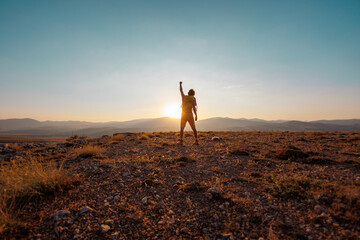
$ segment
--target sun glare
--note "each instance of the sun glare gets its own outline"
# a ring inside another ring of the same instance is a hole
[[[164,109],[164,115],[167,117],[176,118],[180,118],[181,116],[181,109],[179,105],[179,104],[174,103],[169,105]]]

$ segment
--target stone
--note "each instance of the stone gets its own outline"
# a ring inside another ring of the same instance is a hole
[[[148,199],[149,198],[145,197],[140,201],[144,204],[147,204],[148,200]]]
[[[314,211],[318,214],[319,214],[323,213],[328,214],[327,210],[322,207],[323,206],[317,205],[314,207]]]
[[[108,232],[111,228],[109,228],[111,227],[105,224],[102,224],[101,227],[101,232],[104,233]]]
[[[210,196],[214,199],[219,198],[221,198],[221,196],[220,191],[216,188],[211,188],[206,191],[212,195]]]
[[[216,136],[214,136],[214,138],[213,136],[211,140],[214,141],[220,141],[220,138]]]
[[[185,234],[189,234],[190,230],[186,227],[180,229],[180,233]]]
[[[207,190],[209,191],[208,192],[212,194],[220,194],[220,191],[216,188],[211,188]]]
[[[126,172],[122,174],[122,177],[126,177],[131,176],[129,175],[131,174]]]
[[[71,213],[67,210],[61,210],[56,213],[52,215],[53,219],[56,221],[60,220],[61,219],[67,215]]]
[[[230,233],[223,233],[222,236],[223,239],[227,239],[232,240],[234,239],[233,235]]]
[[[105,224],[110,225],[111,225],[115,222],[111,219],[107,219],[105,222]]]
[[[111,234],[111,237],[114,239],[118,239],[120,236],[120,232],[115,232]]]
[[[78,215],[81,215],[87,212],[93,211],[93,209],[87,206],[86,206],[82,208],[78,211]]]

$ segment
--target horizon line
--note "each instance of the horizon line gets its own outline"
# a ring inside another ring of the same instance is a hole
[[[77,120],[38,120],[34,118],[27,117],[21,118],[12,118],[0,119],[0,121],[5,120],[26,120],[26,119],[30,120],[34,120],[40,122],[81,122],[96,123],[100,123],[121,122],[127,122],[141,120],[152,120],[156,119],[167,118],[176,120],[180,120],[180,118],[176,118],[165,116],[161,116],[163,117],[145,118],[140,118],[128,120],[119,120],[101,121],[97,121]],[[288,119],[270,119],[272,120],[257,118],[248,118],[242,117],[238,118],[228,117],[206,117],[208,118],[199,119],[198,121],[216,118],[225,118],[237,120],[243,119],[246,120],[253,120],[274,121],[295,121],[306,122],[327,121],[331,121],[350,120],[360,120],[360,118],[346,118],[328,119],[308,120]]]

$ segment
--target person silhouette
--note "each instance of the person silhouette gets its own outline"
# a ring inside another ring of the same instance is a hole
[[[183,134],[187,121],[190,125],[193,131],[195,139],[194,144],[195,145],[199,145],[198,140],[196,127],[195,126],[195,122],[196,120],[197,122],[197,104],[195,96],[194,98],[195,92],[193,89],[188,90],[188,95],[184,94],[182,86],[182,82],[180,80],[180,91],[182,99],[182,112],[180,124],[180,139],[179,144],[182,145],[183,143]],[[195,115],[195,121],[194,122],[194,120],[193,111]]]

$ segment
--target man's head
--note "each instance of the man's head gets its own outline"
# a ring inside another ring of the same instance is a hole
[[[192,89],[191,88],[188,92],[189,97],[190,96],[194,96],[195,95],[195,91]]]

